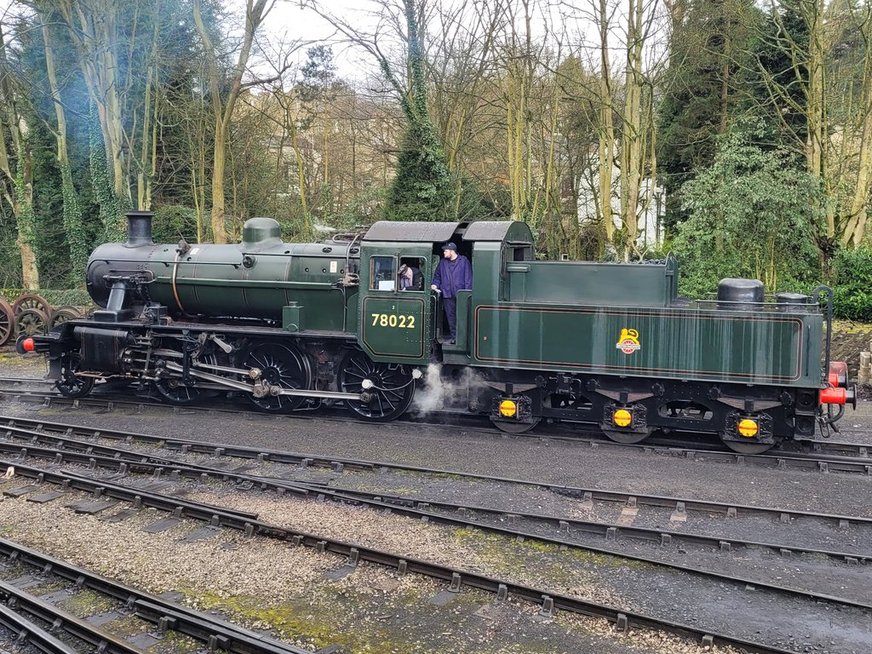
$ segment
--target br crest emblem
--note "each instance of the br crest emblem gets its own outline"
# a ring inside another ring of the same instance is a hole
[[[641,348],[638,331],[634,329],[622,328],[620,336],[616,345],[616,348],[620,350],[625,354],[629,355]]]

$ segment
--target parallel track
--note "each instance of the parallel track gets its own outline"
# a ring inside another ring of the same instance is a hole
[[[691,442],[665,437],[653,437],[640,444],[620,444],[586,430],[582,436],[569,424],[550,425],[546,432],[525,434],[513,438],[534,438],[570,442],[589,447],[658,454],[739,465],[829,473],[834,472],[872,475],[872,444],[822,440],[787,443],[780,448],[754,455],[740,454],[726,450],[719,442]],[[128,407],[136,410],[151,406],[175,410],[202,411],[237,414],[241,411],[252,410],[245,407],[220,408],[196,405],[173,407],[147,396],[130,399],[129,395],[102,393],[79,399],[64,398],[56,392],[12,391],[0,390],[0,398],[7,397],[49,406],[96,407],[111,410],[117,407]],[[488,420],[461,412],[443,411],[430,414],[436,421],[405,416],[397,421],[434,428],[462,428],[466,431],[477,431],[494,438],[497,433]],[[349,415],[336,416],[336,411],[312,413],[309,409],[278,417],[293,420],[318,418],[354,421]]]
[[[618,629],[622,631],[635,627],[665,631],[703,643],[740,647],[749,652],[765,654],[789,654],[789,650],[723,634],[718,634],[693,625],[628,611],[575,597],[557,594],[521,584],[431,562],[398,555],[354,543],[345,542],[236,516],[231,512],[222,512],[217,519],[206,517],[198,505],[192,505],[183,499],[167,496],[162,501],[167,505],[174,505],[174,514],[202,520],[228,528],[243,530],[246,534],[274,538],[346,557],[346,564],[354,566],[362,560],[396,569],[403,573],[412,572],[450,583],[450,590],[459,591],[464,585],[496,594],[499,600],[510,595],[540,604],[543,612],[550,614],[555,610],[563,610],[606,619],[616,624]],[[129,500],[135,502],[139,492],[135,489],[123,489],[100,480],[88,480],[76,475],[28,466],[13,460],[0,460],[0,466],[14,466],[17,474],[47,482],[83,490],[90,488],[108,496],[119,498],[127,492]],[[849,606],[853,604],[834,598],[817,597],[817,601],[830,601]],[[147,505],[168,509],[153,501],[145,501]],[[867,609],[864,605],[855,604],[856,608]]]

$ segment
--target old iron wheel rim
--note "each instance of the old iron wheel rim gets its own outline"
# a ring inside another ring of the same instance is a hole
[[[49,322],[48,318],[44,312],[38,309],[32,308],[27,308],[19,312],[15,319],[16,330],[19,335],[23,334],[28,336],[32,336],[46,333]]]
[[[368,403],[347,399],[346,404],[350,410],[363,419],[374,421],[390,421],[402,415],[409,406],[414,396],[415,386],[410,370],[407,366],[374,362],[361,351],[352,351],[343,358],[338,379],[341,392],[358,393],[364,392],[363,379],[369,379],[375,386],[367,391],[374,398]]]
[[[203,391],[195,385],[185,385],[180,378],[172,377],[168,377],[153,381],[152,386],[162,399],[171,404],[180,406],[191,404],[200,399]],[[214,354],[209,354],[200,358],[202,362],[212,365],[216,364],[216,360]]]
[[[605,428],[602,429],[603,434],[609,439],[615,442],[623,444],[636,444],[641,442],[648,438],[653,432],[653,428],[648,428],[641,432],[627,432]]]
[[[95,381],[94,377],[84,377],[77,374],[81,359],[80,352],[70,352],[62,356],[60,360],[61,367],[60,374],[60,378],[56,381],[55,385],[58,390],[63,396],[71,398],[78,398],[87,395],[93,388]]]
[[[260,369],[261,377],[266,383],[288,389],[297,390],[310,388],[312,373],[309,359],[296,346],[272,342],[266,342],[252,345],[245,357],[242,367]],[[259,409],[272,413],[284,413],[299,409],[309,398],[289,396],[267,396],[259,398],[250,393],[247,398]]]
[[[0,299],[0,346],[5,345],[10,339],[14,331],[14,311],[11,305],[4,300]]]
[[[36,293],[24,293],[17,298],[13,305],[13,310],[16,316],[26,309],[37,309],[41,311],[48,317],[50,317],[52,310],[51,306],[46,299]]]
[[[52,314],[50,320],[50,330],[54,329],[60,325],[68,321],[80,318],[80,314],[72,307],[62,307],[55,310]]]
[[[525,423],[491,418],[491,422],[502,432],[510,434],[522,434],[531,430],[537,426],[541,420],[541,418],[536,418],[530,423]]]

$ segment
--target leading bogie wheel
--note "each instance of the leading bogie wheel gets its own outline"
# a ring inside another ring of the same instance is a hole
[[[20,335],[24,334],[28,336],[38,335],[47,333],[49,324],[49,320],[46,314],[39,309],[33,308],[28,308],[18,312],[15,318],[16,333]]]
[[[0,346],[5,345],[11,338],[15,330],[14,315],[14,311],[12,306],[4,300],[0,299]]]
[[[402,415],[411,404],[415,391],[415,382],[410,367],[401,364],[379,363],[373,362],[363,351],[355,350],[349,352],[344,358],[340,366],[338,381],[339,390],[348,393],[361,394],[361,400],[345,400],[347,407],[359,417],[369,421],[390,421]]]
[[[311,388],[313,374],[309,357],[293,344],[274,342],[260,342],[252,345],[243,359],[242,368],[260,370],[259,380],[264,387],[293,390],[303,390]],[[269,394],[259,397],[250,393],[247,398],[259,409],[272,413],[287,413],[300,408],[308,401],[307,397]]]
[[[60,377],[55,383],[56,387],[63,396],[71,398],[79,398],[88,394],[93,388],[95,381],[93,377],[82,376],[78,374],[80,359],[80,355],[77,351],[65,354],[61,358],[61,364]]]
[[[16,315],[27,309],[36,309],[42,311],[47,317],[51,317],[52,309],[48,301],[38,294],[30,293],[26,293],[19,296],[13,304],[13,310]]]

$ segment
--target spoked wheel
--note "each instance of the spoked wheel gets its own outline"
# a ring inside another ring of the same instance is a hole
[[[191,404],[195,402],[201,397],[203,390],[194,385],[186,385],[180,377],[164,377],[152,383],[152,387],[163,400],[170,404],[181,406]],[[214,355],[206,355],[200,359],[205,363],[214,364],[216,363]]]
[[[18,335],[24,334],[30,336],[47,333],[49,321],[48,318],[44,312],[35,308],[28,308],[20,311],[15,318],[15,324]]]
[[[50,319],[50,329],[54,329],[67,321],[77,319],[81,317],[80,313],[72,307],[60,307],[53,312]]]
[[[537,418],[531,423],[525,423],[501,420],[491,419],[492,423],[501,431],[511,434],[520,434],[528,432],[537,426],[541,419]]]
[[[643,441],[649,437],[653,431],[652,427],[642,432],[625,432],[617,430],[607,429],[602,429],[603,434],[612,441],[624,444],[635,444]]]
[[[85,396],[92,390],[95,380],[93,377],[86,377],[78,375],[79,366],[81,358],[79,352],[72,352],[62,356],[61,361],[61,366],[60,377],[55,384],[59,392],[66,397],[73,398],[77,398]]]
[[[261,371],[261,379],[270,386],[276,386],[286,389],[306,389],[311,388],[312,370],[309,358],[295,346],[279,343],[267,342],[253,345],[244,358],[242,368],[255,368]],[[284,395],[257,397],[251,393],[249,400],[259,409],[273,413],[282,413],[296,410],[306,403],[308,398]]]
[[[5,345],[10,339],[14,331],[14,311],[11,305],[4,300],[0,299],[0,346]]]
[[[361,393],[366,398],[361,401],[347,400],[346,404],[351,411],[367,421],[390,421],[400,416],[409,406],[415,393],[415,385],[411,369],[406,366],[397,364],[375,363],[361,351],[351,351],[344,358],[340,367],[338,382],[340,391],[351,393]]]
[[[722,441],[728,448],[737,453],[747,455],[753,455],[763,453],[775,446],[772,444],[753,442],[744,442],[722,439]]]
[[[35,309],[39,310],[47,316],[51,315],[52,309],[48,301],[38,294],[26,293],[19,296],[13,304],[13,310],[16,315],[27,309]]]

